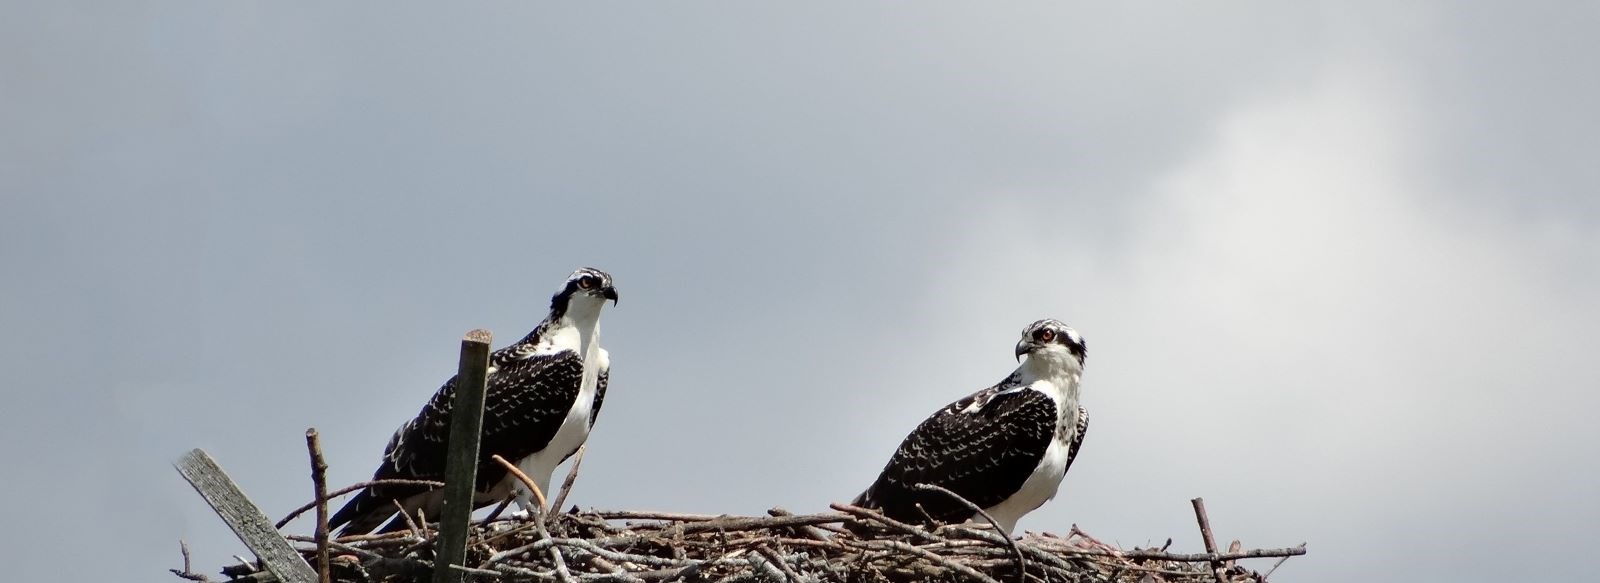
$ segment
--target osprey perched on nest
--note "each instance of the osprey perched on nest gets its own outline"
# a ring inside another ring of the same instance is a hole
[[[552,299],[549,314],[532,332],[516,343],[495,351],[490,355],[474,505],[479,507],[500,501],[513,494],[524,510],[534,511],[531,492],[490,457],[497,454],[513,462],[546,493],[553,470],[584,443],[604,400],[609,374],[608,353],[599,346],[599,317],[605,301],[618,299],[610,274],[591,268],[576,269]],[[454,376],[442,386],[414,419],[405,422],[393,435],[373,479],[444,480],[451,409],[456,380]],[[369,533],[402,508],[415,519],[419,509],[427,516],[439,516],[444,491],[425,487],[384,485],[362,490],[329,519],[330,528],[343,527],[339,534]],[[380,530],[391,531],[406,524],[398,515]]]
[[[921,483],[946,488],[987,511],[1009,535],[1020,518],[1054,497],[1081,444],[1087,427],[1087,413],[1079,404],[1079,388],[1087,347],[1081,335],[1058,320],[1044,319],[1025,327],[1014,352],[1019,360],[1026,355],[1028,359],[1001,382],[941,408],[907,436],[875,482],[853,501],[858,506],[880,509],[887,517],[911,523],[952,523],[975,519],[975,512],[941,492],[915,489]]]

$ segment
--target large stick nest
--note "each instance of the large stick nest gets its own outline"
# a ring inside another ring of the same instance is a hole
[[[1168,553],[1166,547],[1125,550],[1103,543],[1073,525],[1068,536],[1027,533],[1018,540],[1000,531],[989,515],[955,493],[933,485],[920,486],[954,498],[987,520],[987,525],[953,524],[928,528],[891,519],[877,511],[845,504],[831,504],[832,512],[797,516],[776,508],[759,517],[626,511],[580,510],[533,516],[498,518],[505,504],[484,519],[468,524],[466,567],[454,566],[476,581],[553,581],[558,583],[712,581],[837,582],[888,583],[910,582],[1057,583],[1088,581],[1116,583],[1265,583],[1268,576],[1235,564],[1240,559],[1276,557],[1280,565],[1287,557],[1305,554],[1305,547],[1243,550],[1237,540],[1225,551],[1217,551],[1201,499],[1192,500],[1207,554]],[[434,547],[439,534],[435,524],[409,522],[405,531],[327,539],[326,504],[332,498],[379,482],[365,482],[332,492],[326,491],[322,457],[315,429],[306,431],[316,498],[275,524],[279,530],[300,514],[317,509],[317,536],[287,535],[305,560],[321,572],[318,556],[326,556],[331,583],[430,582],[434,569]],[[277,579],[254,561],[242,561],[221,571],[229,583],[266,583]],[[582,459],[580,449],[551,508],[560,508],[574,484]],[[546,508],[544,494],[510,462],[493,455],[535,495],[539,508]],[[186,544],[182,569],[171,569],[178,578],[211,583],[210,577],[193,572]]]
[[[525,517],[478,521],[471,526],[466,570],[472,580],[587,582],[720,581],[858,582],[979,581],[987,583],[1107,581],[1114,582],[1265,582],[1264,575],[1234,564],[1237,559],[1302,555],[1304,547],[1187,555],[1156,549],[1116,549],[1074,528],[1068,536],[1030,533],[1013,541],[984,526],[946,525],[930,529],[894,521],[873,510],[834,504],[836,512],[797,516],[775,509],[767,516],[755,517],[591,510],[555,514],[542,521]],[[347,536],[330,541],[332,579],[339,582],[428,581],[431,575],[435,528],[425,526],[388,534]],[[233,583],[264,582],[273,578],[250,561],[223,570]],[[308,561],[316,566],[315,537],[290,535]],[[179,576],[201,580],[186,568]],[[844,527],[871,532],[857,535]]]

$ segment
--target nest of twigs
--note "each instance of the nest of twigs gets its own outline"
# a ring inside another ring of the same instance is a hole
[[[1178,554],[1155,548],[1121,550],[1101,542],[1074,527],[1068,536],[1032,533],[1010,540],[990,528],[967,524],[925,528],[892,520],[873,510],[834,504],[835,512],[797,516],[774,508],[768,516],[754,517],[592,510],[550,515],[546,520],[511,518],[480,521],[472,526],[468,549],[468,579],[487,581],[629,582],[702,581],[856,582],[977,581],[988,583],[1105,581],[1230,582],[1266,581],[1265,575],[1235,564],[1237,559],[1302,555],[1304,547],[1205,554]],[[429,581],[433,569],[432,546],[437,530],[423,526],[401,532],[343,537],[330,541],[330,573],[337,582]],[[273,581],[250,561],[223,570],[231,583]],[[309,563],[316,565],[315,537],[290,535]],[[873,531],[858,536],[843,526]]]
[[[1216,547],[1201,498],[1192,501],[1207,554],[1167,553],[1171,538],[1159,548],[1121,549],[1097,540],[1073,525],[1067,535],[1026,533],[1018,539],[1002,532],[980,508],[943,487],[921,485],[961,502],[982,517],[977,522],[926,527],[893,520],[874,510],[843,504],[830,505],[834,512],[798,515],[774,508],[765,517],[595,510],[500,518],[505,502],[486,518],[467,525],[466,560],[454,566],[473,581],[644,582],[909,582],[1058,583],[1091,581],[1114,583],[1262,583],[1287,557],[1306,554],[1305,547],[1246,550],[1235,540],[1225,551]],[[303,513],[317,509],[317,536],[285,535],[308,564],[323,572],[320,557],[326,557],[325,581],[341,583],[395,583],[432,581],[438,529],[426,520],[397,532],[327,538],[326,505],[330,499],[380,482],[365,482],[332,492],[326,491],[321,452],[315,429],[306,431],[316,498],[275,524],[278,530]],[[257,561],[241,559],[239,564],[222,569],[227,583],[266,583],[278,580]],[[581,447],[551,508],[562,507],[577,476],[583,455]],[[186,544],[182,569],[170,570],[184,580],[213,583],[208,576],[193,572]],[[546,507],[542,492],[510,462],[493,456],[535,494],[539,507]],[[1235,563],[1241,559],[1278,558],[1265,575]]]

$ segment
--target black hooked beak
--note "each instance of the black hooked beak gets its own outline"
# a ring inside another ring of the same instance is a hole
[[[602,293],[603,297],[612,301],[614,306],[618,304],[618,294],[614,287],[609,286],[602,289]]]
[[[1018,342],[1015,348],[1015,354],[1016,358],[1019,362],[1022,356],[1031,352],[1035,345],[1027,339],[1023,339]]]

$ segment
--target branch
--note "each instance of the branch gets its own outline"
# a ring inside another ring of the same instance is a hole
[[[315,534],[317,542],[317,568],[320,583],[331,583],[330,567],[328,511],[325,473],[328,467],[324,459],[320,446],[319,435],[315,428],[308,428],[305,433],[305,437],[310,458],[316,508],[316,521]]]
[[[579,473],[580,466],[586,449],[586,444],[578,448],[573,456],[573,461],[565,478],[557,496],[551,506],[551,511],[555,513],[559,513],[567,498]]]
[[[1221,564],[1217,558],[1217,551],[1214,539],[1209,523],[1202,498],[1197,497],[1191,500],[1199,527],[1201,531],[1205,548],[1208,554],[1212,557],[1210,561],[1210,568],[1215,578],[1217,583],[1227,583],[1223,574]]]
[[[183,560],[183,566],[182,570],[176,569],[168,569],[175,575],[184,579],[201,583],[210,583],[209,578],[203,574],[193,573],[191,565],[191,555],[186,543],[180,538],[180,549]]]
[[[537,486],[533,480],[514,464],[497,454],[490,457],[503,467],[523,484],[532,494],[536,500],[542,515],[546,503],[546,499],[541,489]]]

